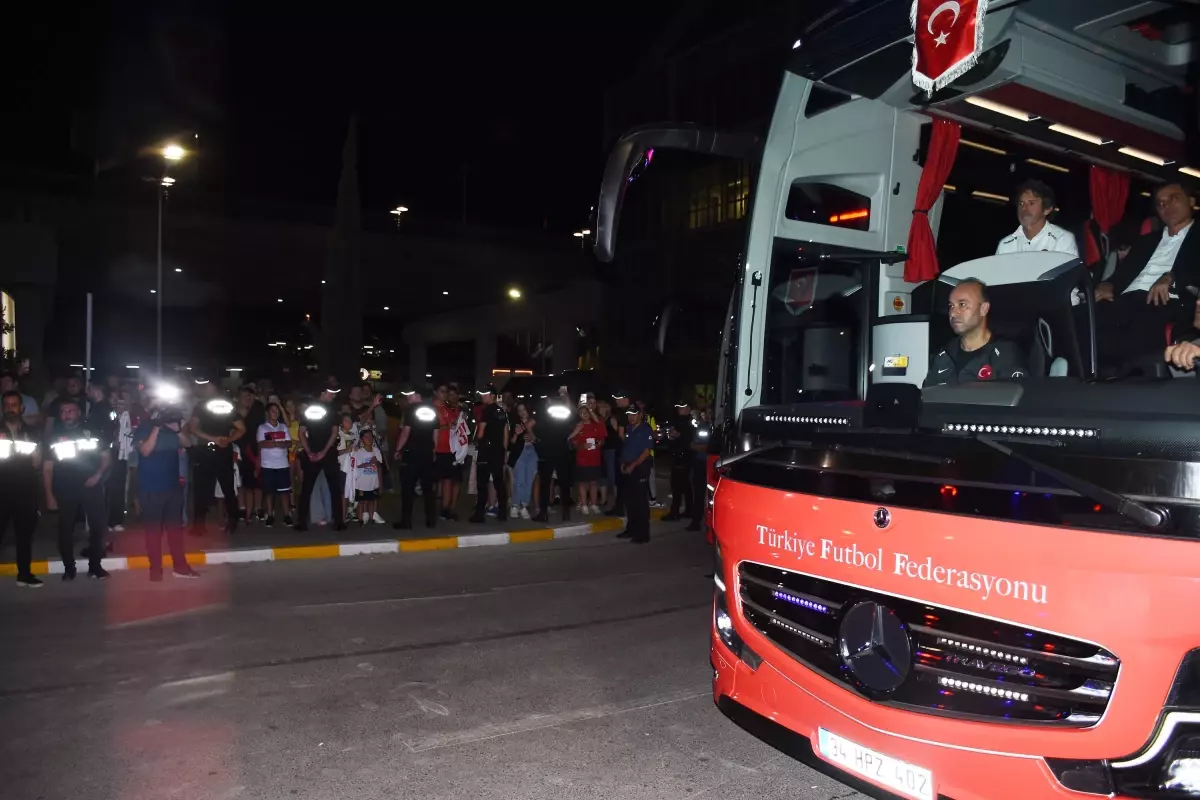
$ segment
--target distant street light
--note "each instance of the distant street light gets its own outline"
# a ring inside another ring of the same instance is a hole
[[[518,288],[514,287],[509,289],[507,293],[510,298],[515,300],[522,298],[522,291]]]
[[[396,224],[398,228],[400,227],[402,216],[410,210],[405,206],[399,206],[389,211],[390,214],[396,217]]]
[[[541,315],[541,358],[542,372],[546,373],[546,318],[544,310]],[[520,289],[516,287],[512,287],[508,289],[507,294],[510,299],[516,301],[522,299],[523,295]]]
[[[176,183],[176,179],[165,174],[168,164],[180,162],[188,152],[178,144],[170,143],[162,148],[161,155],[165,162],[158,192],[156,269],[157,289],[152,291],[156,296],[156,373],[162,376],[162,314],[163,282],[162,278],[163,206],[167,190]]]

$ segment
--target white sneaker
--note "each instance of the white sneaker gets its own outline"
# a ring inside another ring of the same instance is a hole
[[[515,504],[510,506],[509,513],[508,515],[510,519],[516,518],[520,516],[520,508]]]
[[[527,507],[522,506],[520,510],[520,515],[522,519],[528,520],[532,517]]]
[[[590,514],[597,515],[601,514],[601,508],[597,505],[592,505],[590,508]]]
[[[110,529],[112,532],[121,533],[125,531],[125,526],[118,524]]]
[[[371,521],[377,524],[385,524],[385,521],[378,512],[374,512]]]
[[[576,510],[580,513],[585,515],[589,513],[589,508],[582,504],[577,505]]]

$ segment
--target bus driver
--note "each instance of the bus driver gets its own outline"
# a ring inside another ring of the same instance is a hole
[[[1013,342],[993,335],[988,326],[987,319],[990,307],[985,284],[976,278],[967,278],[960,281],[950,294],[948,312],[951,327],[958,336],[930,359],[930,365],[923,387],[930,387],[982,381],[1019,379],[1025,375],[1026,369],[1023,355]]]

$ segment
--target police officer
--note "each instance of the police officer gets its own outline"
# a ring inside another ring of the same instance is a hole
[[[42,467],[42,455],[39,447],[37,433],[27,425],[24,419],[23,397],[16,391],[7,391],[0,399],[0,409],[3,415],[0,425],[0,542],[6,533],[10,520],[15,530],[17,573],[17,586],[28,588],[41,588],[42,582],[31,572],[32,542],[38,520],[37,497],[37,476]]]
[[[475,460],[477,496],[476,510],[470,521],[476,523],[486,522],[485,512],[488,496],[488,484],[489,476],[495,488],[499,522],[506,522],[508,513],[507,486],[505,476],[506,451],[508,447],[508,424],[506,412],[496,401],[497,395],[495,386],[488,384],[479,392],[483,406],[482,415],[475,430],[476,454]]]
[[[973,277],[960,280],[950,294],[949,305],[950,326],[958,336],[931,358],[924,386],[958,385],[963,383],[998,380],[1018,380],[1026,374],[1025,361],[1020,349],[1012,342],[992,334],[987,321],[990,306],[985,283]]]
[[[101,439],[99,432],[86,426],[80,402],[73,398],[62,398],[58,405],[59,418],[52,425],[47,441],[49,452],[42,465],[48,510],[59,512],[58,525],[59,548],[64,568],[63,580],[75,580],[76,570],[73,548],[74,528],[78,513],[82,508],[89,533],[87,556],[89,561],[88,578],[105,579],[109,576],[102,565],[107,517],[103,481],[111,462],[110,443]]]
[[[672,499],[672,503],[669,513],[662,519],[666,521],[679,521],[683,515],[695,516],[695,505],[692,488],[692,469],[693,453],[692,448],[695,438],[696,428],[688,402],[684,401],[675,404],[676,417],[670,424],[668,433],[669,447],[672,458],[672,464],[670,476]]]
[[[340,391],[335,384],[331,383],[324,387],[318,401],[309,405],[301,416],[299,431],[301,451],[302,488],[295,528],[298,531],[307,531],[313,490],[319,475],[323,472],[326,476],[330,493],[330,508],[334,531],[345,530],[345,516],[343,510],[344,476],[338,461],[336,428],[341,424],[341,415],[333,404]]]
[[[420,484],[425,510],[425,527],[431,529],[436,526],[437,514],[437,499],[434,487],[434,464],[435,438],[438,426],[437,413],[432,405],[423,401],[421,394],[411,387],[406,387],[400,392],[406,401],[402,426],[397,442],[394,460],[399,466],[401,482],[401,519],[392,526],[399,530],[411,530],[415,490]]]
[[[616,432],[615,440],[619,460],[620,444],[623,440],[628,423],[627,411],[630,405],[628,393],[623,391],[615,391],[613,395],[614,407],[610,418],[611,422],[608,434],[612,438]],[[615,496],[612,508],[608,511],[606,515],[620,517],[625,515],[624,490],[625,476],[618,467],[615,476]]]
[[[628,538],[635,543],[649,542],[650,504],[648,479],[651,471],[651,460],[653,449],[653,432],[645,421],[643,412],[637,404],[633,404],[626,411],[628,423],[620,454],[620,469],[626,480],[624,490],[626,497],[627,521],[625,531],[617,535],[621,538]]]
[[[692,531],[700,531],[706,515],[707,501],[707,459],[712,436],[712,427],[709,421],[707,412],[703,412],[693,420],[695,427],[695,435],[692,445],[691,462],[692,510],[691,521],[685,530]]]
[[[548,522],[548,508],[550,503],[552,476],[557,475],[563,521],[570,521],[571,493],[574,460],[568,439],[577,422],[567,388],[562,386],[557,395],[548,399],[537,419],[537,437],[539,504],[539,512],[532,520],[540,522]]]
[[[193,532],[203,536],[206,515],[214,500],[216,484],[220,485],[226,509],[226,530],[231,533],[236,530],[238,518],[238,499],[234,488],[232,443],[245,433],[244,425],[232,402],[220,392],[215,384],[206,377],[202,376],[195,379],[198,397],[189,424],[188,430],[195,444],[193,451],[195,498],[195,509],[193,519]]]

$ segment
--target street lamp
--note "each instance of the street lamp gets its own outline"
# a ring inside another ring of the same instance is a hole
[[[162,376],[162,308],[163,286],[162,275],[163,205],[167,190],[175,184],[176,179],[167,175],[166,170],[169,165],[181,161],[188,153],[183,147],[174,143],[169,143],[163,147],[160,154],[164,160],[163,173],[159,182],[157,220],[157,242],[156,265],[157,288],[154,292],[156,296],[156,367],[158,375]]]
[[[397,227],[400,227],[402,215],[410,211],[407,207],[400,205],[388,212],[396,217],[396,223]]]
[[[516,300],[521,299],[522,293],[519,288],[514,287],[509,289],[507,293],[510,298]]]
[[[544,311],[541,314],[541,363],[543,375],[547,372],[546,365],[546,351],[547,347],[546,338],[546,317]],[[514,301],[518,301],[523,298],[523,294],[519,287],[510,287],[507,292],[508,297]]]

